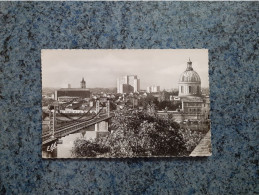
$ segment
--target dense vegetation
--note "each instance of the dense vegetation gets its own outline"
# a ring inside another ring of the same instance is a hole
[[[112,131],[106,137],[98,138],[94,140],[85,140],[79,139],[75,141],[73,150],[72,151],[73,155],[77,157],[97,157],[95,156],[104,157],[123,157],[146,156],[187,156],[197,144],[201,138],[200,134],[193,132],[187,129],[183,131],[180,128],[178,124],[168,119],[162,119],[157,116],[156,117],[154,105],[146,107],[148,108],[143,111],[124,109],[116,112],[116,116],[112,118],[111,129]]]
[[[171,101],[168,100],[170,99],[165,99],[158,101],[158,98],[155,98],[153,95],[149,94],[146,96],[148,97],[142,98],[139,100],[139,106],[143,106],[144,109],[146,109],[148,105],[153,104],[157,110],[169,110],[173,111],[178,109],[181,108],[181,103],[175,103]]]

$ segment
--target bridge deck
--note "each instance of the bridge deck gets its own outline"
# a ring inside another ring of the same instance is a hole
[[[57,139],[63,137],[72,133],[74,133],[84,128],[86,128],[90,126],[95,125],[95,124],[109,119],[113,117],[114,114],[112,112],[108,117],[107,114],[103,115],[100,115],[99,118],[95,118],[90,120],[79,122],[73,123],[58,129],[54,133],[54,138],[51,138],[51,135],[53,134],[46,134],[42,136],[42,144],[45,145],[52,142]]]

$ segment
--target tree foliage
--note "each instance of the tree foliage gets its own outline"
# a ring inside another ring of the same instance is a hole
[[[139,100],[139,106],[143,106],[144,109],[146,109],[148,105],[155,104],[153,105],[157,105],[159,103],[157,99],[157,97],[156,99],[153,95],[149,94],[146,96],[148,97],[142,98]]]
[[[73,156],[78,157],[95,157],[101,154],[103,154],[109,152],[109,148],[104,145],[99,143],[94,140],[77,139],[74,143],[74,148],[73,146],[72,152]]]
[[[73,151],[74,154],[81,157],[105,156],[114,157],[123,157],[146,156],[179,156],[186,155],[187,150],[184,139],[179,129],[179,125],[171,120],[162,119],[147,111],[143,111],[125,109],[117,111],[115,117],[113,117],[111,125],[112,132],[107,137],[98,138],[94,141],[80,140],[76,141]]]
[[[139,106],[143,106],[144,109],[147,109],[148,105],[154,104],[156,109],[159,110],[164,110],[162,109],[169,110],[176,110],[180,108],[181,108],[181,103],[175,103],[171,101],[167,100],[158,101],[158,99],[151,94],[148,94],[147,97],[143,98],[140,99]]]
[[[191,153],[193,150],[199,143],[204,136],[204,133],[198,131],[192,130],[188,128],[182,128],[181,131],[182,136],[185,144],[187,153]]]
[[[164,110],[162,109],[169,110],[176,110],[180,108],[181,108],[181,103],[174,103],[170,101],[162,101],[158,103],[157,106],[158,110]]]

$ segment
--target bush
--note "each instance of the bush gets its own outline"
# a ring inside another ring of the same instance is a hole
[[[78,139],[74,142],[74,146],[72,150],[72,155],[76,157],[95,157],[100,154],[103,154],[109,152],[109,148],[106,147],[101,144],[98,143],[93,140]]]

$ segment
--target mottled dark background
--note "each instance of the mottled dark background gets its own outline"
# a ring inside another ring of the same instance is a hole
[[[100,2],[0,2],[0,131],[0,194],[185,194],[258,194],[258,86],[258,11],[259,7],[258,2]],[[40,50],[49,48],[72,49],[143,48],[147,49],[190,48],[209,48],[209,67],[211,99],[212,138],[213,156],[206,158],[173,158],[90,160],[42,160],[41,155],[41,55]]]

